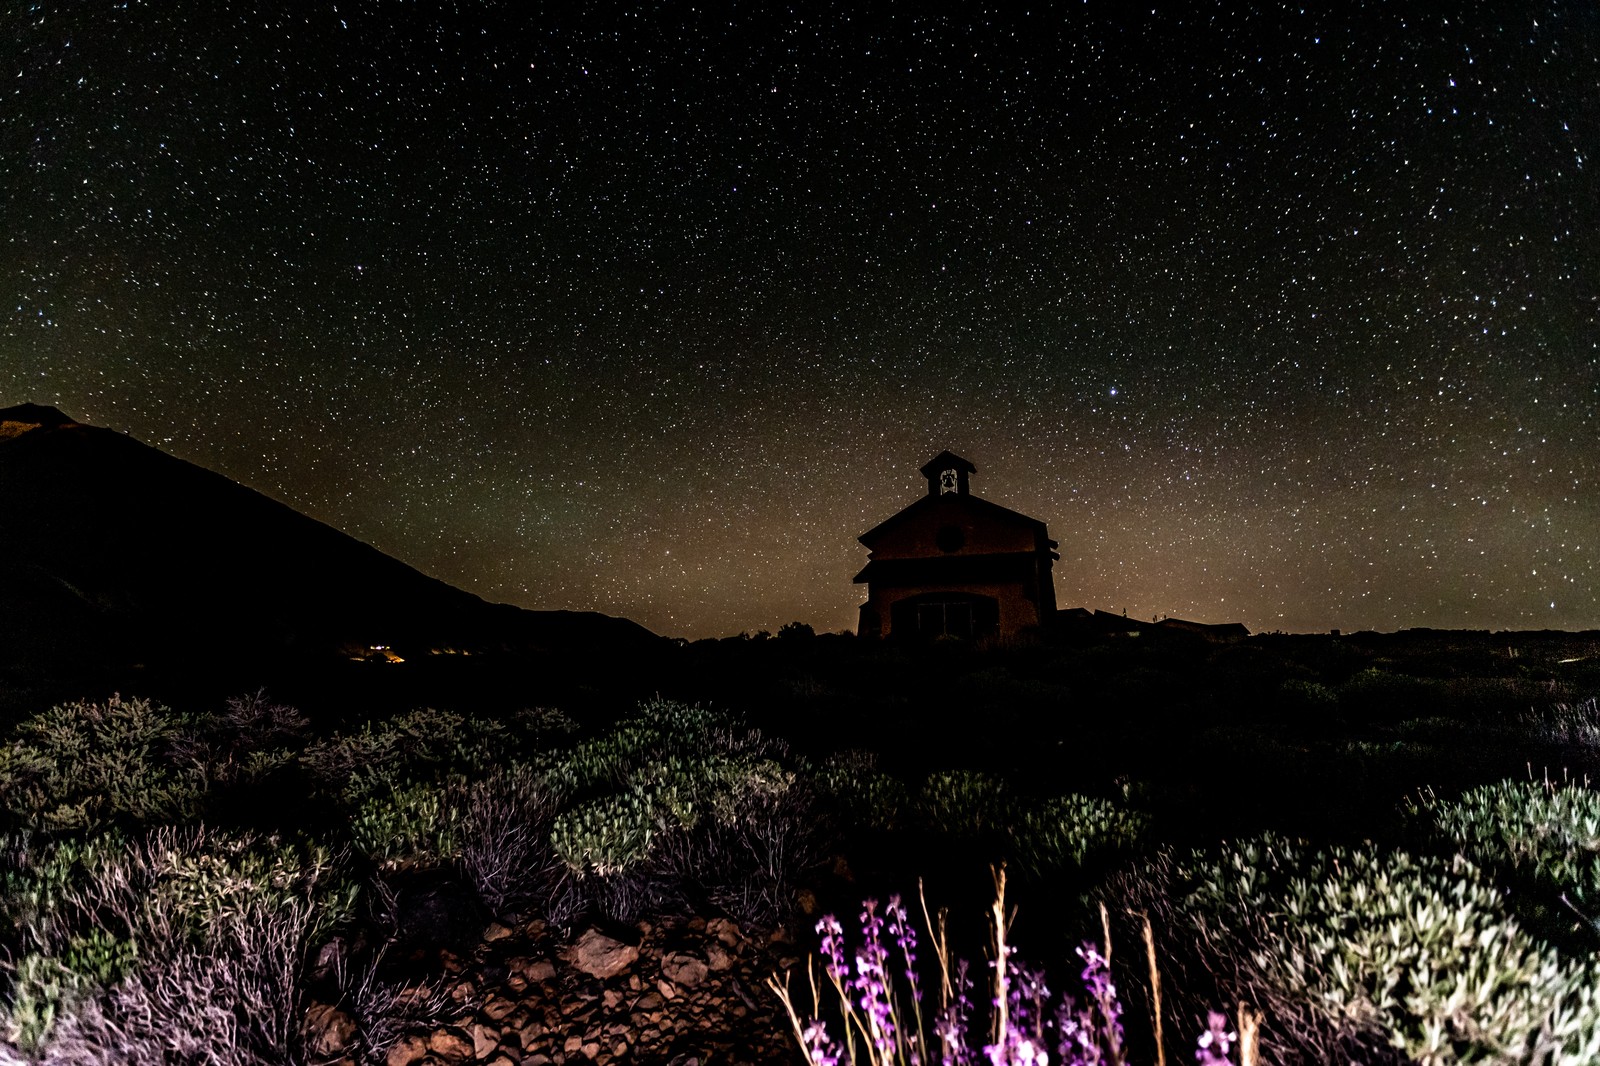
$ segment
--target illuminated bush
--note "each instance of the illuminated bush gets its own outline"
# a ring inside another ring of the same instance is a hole
[[[380,865],[430,865],[456,857],[459,844],[459,824],[462,814],[458,791],[424,782],[401,787],[366,800],[350,823],[351,838],[357,849]]]
[[[298,759],[309,777],[322,792],[356,808],[370,798],[399,790],[419,781],[438,781],[450,776],[486,774],[505,758],[512,746],[505,724],[426,707],[380,722],[364,724],[358,732],[338,735],[309,744]]]
[[[899,828],[911,807],[910,792],[902,781],[880,770],[875,754],[859,750],[849,750],[831,755],[816,771],[815,778],[819,792],[836,806],[844,823],[884,832]]]
[[[142,699],[124,699],[114,696],[102,703],[83,701],[56,706],[20,723],[11,742],[0,748],[0,806],[14,824],[35,829],[88,830],[114,823],[144,823],[184,819],[196,813],[206,784],[203,768],[175,756],[174,743],[194,726],[192,721],[161,705]]]
[[[1313,849],[1270,836],[1214,851],[1162,855],[1138,872],[1115,881],[1106,899],[1149,913],[1177,939],[1178,955],[1196,970],[1210,970],[1227,995],[1262,1005],[1281,1038],[1307,1058],[1358,1057],[1392,1045],[1411,1059],[1439,1065],[1468,1061],[1590,1063],[1600,1056],[1600,1008],[1593,960],[1567,957],[1530,936],[1508,912],[1505,896],[1464,859],[1449,862],[1367,847]]]
[[[1011,829],[1013,857],[1020,869],[1038,877],[1080,868],[1092,861],[1131,852],[1141,844],[1148,830],[1148,819],[1142,814],[1125,810],[1108,801],[1076,795],[1064,795],[1028,805],[1019,813]]]
[[[555,816],[551,832],[551,843],[556,853],[572,872],[607,877],[625,872],[646,858],[655,829],[655,808],[649,797],[637,792],[604,797]]]
[[[198,1060],[249,1063],[286,1062],[293,1057],[292,1039],[301,1006],[299,976],[309,944],[349,917],[356,891],[327,850],[266,837],[162,828],[117,846],[58,844],[40,852],[34,882],[51,886],[28,904],[9,911],[18,942],[29,947],[17,966],[4,1013],[9,1035],[54,1062],[151,1063]]]
[[[965,770],[937,772],[929,775],[917,796],[917,811],[923,826],[938,834],[962,840],[984,839],[1004,830],[1010,820],[1012,805],[1004,783],[986,774]]]
[[[1600,792],[1573,784],[1506,781],[1473,789],[1454,800],[1442,800],[1430,794],[1414,805],[1412,814],[1430,820],[1440,842],[1447,842],[1475,864],[1506,874],[1513,882],[1532,886],[1541,893],[1547,912],[1557,909],[1560,899],[1586,914],[1592,929],[1600,917]]]

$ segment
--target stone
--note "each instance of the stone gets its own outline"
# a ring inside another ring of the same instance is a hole
[[[737,961],[736,956],[719,942],[712,942],[707,945],[706,950],[707,962],[711,971],[722,972],[732,969]]]
[[[547,982],[555,979],[556,973],[555,966],[548,960],[543,959],[532,962],[523,972],[530,982]]]
[[[719,917],[707,921],[705,931],[707,936],[716,940],[728,948],[736,948],[743,938],[742,932],[737,924],[728,918]]]
[[[473,1044],[473,1058],[483,1060],[496,1051],[499,1045],[501,1035],[499,1029],[479,1023],[473,1023],[467,1030]]]
[[[657,980],[657,990],[663,998],[669,1000],[675,998],[678,994],[677,990],[673,984],[665,978],[662,978]]]
[[[492,1021],[501,1021],[514,1011],[517,1005],[514,1001],[498,996],[494,996],[484,1005],[481,1011],[482,1015]]]
[[[340,1057],[352,1044],[358,1028],[354,1020],[334,1006],[323,1004],[314,1004],[307,1012],[304,1027],[306,1049],[316,1059],[334,1059]]]
[[[662,972],[664,976],[678,986],[689,989],[696,988],[705,981],[708,971],[707,962],[688,954],[676,953],[662,959]]]
[[[423,1036],[410,1035],[401,1038],[390,1049],[385,1059],[386,1066],[411,1066],[425,1057],[428,1053],[428,1042]]]
[[[491,943],[514,936],[514,930],[498,922],[491,922],[482,934],[482,940]]]
[[[637,960],[639,952],[637,947],[616,940],[602,933],[597,929],[591,928],[564,952],[564,958],[579,970],[599,979],[604,980],[621,973]]]
[[[438,1029],[428,1039],[427,1050],[433,1055],[447,1063],[460,1063],[472,1060],[475,1056],[475,1048],[472,1040],[459,1030],[452,1028]]]

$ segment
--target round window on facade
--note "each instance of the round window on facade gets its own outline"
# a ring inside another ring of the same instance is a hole
[[[965,540],[964,533],[960,527],[953,525],[945,525],[938,530],[935,539],[936,545],[943,551],[948,553],[958,551],[964,546]]]

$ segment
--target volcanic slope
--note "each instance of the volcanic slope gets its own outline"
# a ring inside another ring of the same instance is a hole
[[[55,408],[28,404],[0,409],[0,676],[10,671],[62,673],[91,663],[99,673],[148,663],[257,662],[273,659],[392,658],[462,653],[557,654],[580,646],[638,650],[660,640],[637,623],[590,612],[539,612],[491,603],[418,572],[400,561],[240,484],[111,430],[77,423]]]

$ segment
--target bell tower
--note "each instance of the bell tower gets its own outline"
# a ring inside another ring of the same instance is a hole
[[[954,494],[964,496],[969,494],[969,475],[977,473],[976,467],[969,461],[948,451],[943,451],[922,467],[920,473],[928,480],[928,496],[937,496]]]

